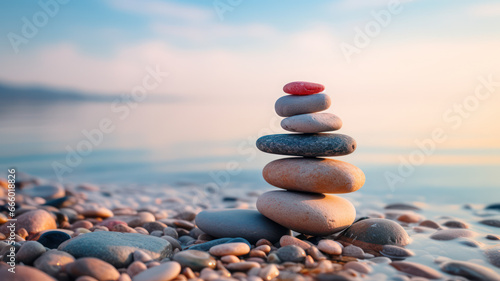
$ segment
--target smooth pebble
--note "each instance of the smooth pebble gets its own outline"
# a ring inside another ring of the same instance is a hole
[[[248,254],[250,251],[250,247],[245,243],[238,242],[236,243],[229,243],[218,245],[211,247],[209,253],[215,256],[219,256],[232,255],[239,256]]]
[[[278,249],[276,253],[279,259],[283,262],[288,262],[286,261],[293,262],[301,262],[305,260],[306,254],[304,250],[298,246],[294,245],[288,245],[290,246],[285,246]]]
[[[148,269],[140,273],[133,277],[132,281],[167,281],[171,280],[175,278],[179,275],[181,271],[181,267],[179,263],[175,262],[166,262],[159,265]]]
[[[263,194],[259,197],[256,204],[259,211],[265,216],[279,224],[300,233],[317,236],[326,236],[341,231],[353,223],[356,213],[354,206],[346,199],[333,195],[295,192],[289,191],[271,191]]]
[[[301,81],[294,81],[296,82],[291,82],[286,84],[283,88],[283,92],[293,95],[309,95],[319,93],[321,92],[326,88],[322,85],[317,83]]]
[[[328,95],[321,93],[318,94],[305,96],[299,96],[287,95],[280,98],[276,101],[275,106],[275,110],[278,115],[282,117],[288,117],[296,115],[304,114],[313,113],[321,111],[328,109],[331,105],[331,99]]]
[[[285,130],[292,132],[305,133],[317,133],[333,131],[339,130],[342,126],[342,120],[337,116],[333,114],[329,113],[311,113],[305,114],[297,115],[285,118],[281,122],[281,127]]]
[[[357,145],[355,140],[351,137],[343,134],[323,133],[317,134],[279,134],[262,136],[256,141],[257,148],[262,151],[268,153],[286,155],[310,157],[340,156],[347,155],[355,151]]]
[[[343,247],[340,243],[333,240],[325,239],[320,241],[319,242],[317,248],[321,251],[327,254],[334,255],[338,255],[342,254]]]
[[[365,175],[360,169],[353,165],[343,161],[331,159],[317,158],[296,158],[294,157],[275,160],[267,164],[263,170],[263,178],[270,184],[283,189],[307,192],[324,193],[350,193],[359,190],[365,182]]]

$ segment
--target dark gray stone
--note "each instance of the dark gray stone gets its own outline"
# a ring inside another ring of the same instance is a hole
[[[211,247],[222,244],[228,243],[232,243],[241,242],[245,243],[251,247],[251,245],[246,239],[242,238],[222,238],[213,240],[200,244],[198,244],[194,245],[188,249],[192,250],[209,251]]]
[[[172,256],[172,246],[167,240],[152,236],[135,233],[123,233],[115,232],[99,231],[81,235],[66,241],[59,246],[59,250],[67,252],[76,258],[87,257],[93,257],[104,260],[117,268],[126,267],[133,261],[133,252],[137,250],[141,250],[147,253],[154,259],[161,259]]]
[[[384,209],[397,210],[408,210],[418,211],[422,210],[418,207],[414,205],[405,203],[394,203],[392,204],[386,205]]]
[[[492,265],[493,265],[500,268],[500,245],[496,245],[488,248],[485,250],[485,254],[488,259]]]
[[[460,261],[451,261],[443,263],[440,267],[443,271],[450,274],[465,277],[471,280],[500,280],[500,274],[498,274],[494,271],[486,267],[472,263],[468,262]]]
[[[11,253],[11,247],[14,247],[15,249],[16,257],[21,247],[21,244],[20,244],[16,242],[15,241],[13,245],[3,247],[1,251],[0,252],[0,256],[2,256],[2,260],[5,262],[9,262],[10,261],[10,257],[9,256]]]
[[[480,221],[480,223],[486,225],[494,227],[499,227],[500,229],[500,220],[496,219],[488,219]]]
[[[295,245],[290,245],[279,248],[276,253],[281,262],[285,262],[289,261],[290,262],[301,262],[305,260],[306,255],[305,251],[301,248]]]
[[[217,238],[237,237],[241,237],[255,244],[260,239],[264,238],[274,243],[278,241],[284,235],[290,235],[290,230],[289,230],[265,217],[256,210],[232,209],[227,209],[223,210],[206,210],[199,213],[195,219],[198,227],[205,233]]]
[[[60,231],[49,231],[42,234],[37,241],[43,245],[44,246],[51,249],[55,249],[62,243],[67,240],[71,239],[70,235],[64,232]]]
[[[375,219],[367,219],[356,222],[343,233],[339,239],[346,242],[351,243],[364,249],[379,251],[382,251],[384,245],[389,245],[404,246],[410,243],[410,239],[407,233],[402,226],[395,222],[387,219],[373,218]]]
[[[36,241],[28,241],[23,244],[19,250],[16,255],[17,262],[22,262],[25,264],[30,265],[40,256],[44,253],[46,252],[46,250],[44,246],[38,242]]]
[[[485,238],[489,240],[500,240],[500,236],[499,235],[491,234],[487,234]]]
[[[142,225],[143,229],[144,228],[150,233],[154,231],[161,231],[163,234],[163,230],[168,226],[164,224],[164,223],[156,221],[154,222],[148,222]]]
[[[187,245],[191,242],[193,242],[197,240],[193,238],[190,236],[186,235],[184,236],[179,237],[178,241],[182,244],[180,245]]]
[[[442,224],[445,226],[451,228],[459,228],[466,229],[470,227],[464,222],[457,220],[451,220],[444,223]]]
[[[161,238],[166,240],[172,244],[173,249],[178,248],[180,250],[182,250],[182,247],[179,241],[176,239],[170,236],[166,235],[162,236]]]
[[[404,259],[415,255],[412,251],[398,246],[392,245],[384,245],[382,251],[380,251],[381,254],[392,259]]]
[[[58,208],[68,207],[73,205],[77,203],[77,201],[76,197],[72,196],[66,196],[59,198],[50,200],[48,201],[44,204],[42,205],[48,206],[52,206]]]
[[[496,204],[491,204],[485,207],[486,210],[499,210],[500,212],[500,203],[494,203]]]
[[[324,133],[320,134],[277,134],[264,136],[258,139],[256,144],[258,149],[264,152],[275,154],[300,156],[309,157],[336,156],[346,155],[352,153],[356,148],[356,141],[350,136],[339,134],[329,134]]]

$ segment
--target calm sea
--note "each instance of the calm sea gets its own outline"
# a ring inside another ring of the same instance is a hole
[[[259,152],[255,147],[255,141],[260,135],[279,131],[277,120],[270,119],[272,112],[258,116],[252,107],[219,105],[190,104],[186,102],[154,104],[141,104],[136,107],[119,105],[114,107],[107,103],[82,102],[74,103],[61,102],[25,103],[10,104],[3,102],[0,106],[0,128],[1,132],[0,175],[5,175],[7,169],[13,167],[22,172],[49,180],[70,183],[87,182],[99,184],[134,184],[183,186],[187,185],[214,186],[218,188],[267,189],[272,188],[262,179],[261,170],[266,163],[280,157]],[[392,188],[385,177],[388,172],[398,175],[398,163],[356,161],[343,158],[364,170],[368,181],[359,193],[374,195],[401,201],[424,201],[432,203],[477,203],[484,204],[500,202],[500,165],[422,165],[417,167]],[[357,155],[373,152],[377,147],[365,148],[359,138]]]

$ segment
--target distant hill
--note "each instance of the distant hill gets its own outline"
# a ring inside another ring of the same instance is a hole
[[[33,86],[16,86],[8,85],[4,83],[0,83],[0,102],[14,102],[18,103],[27,102],[103,102],[111,102],[120,97],[120,94],[93,94],[67,90],[62,90],[53,88]],[[147,100],[158,102],[173,102],[181,100],[179,97],[173,96],[163,96],[152,96]]]

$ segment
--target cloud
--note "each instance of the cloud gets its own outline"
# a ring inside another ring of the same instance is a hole
[[[168,24],[159,22],[155,22],[151,25],[151,29],[162,35],[166,35],[172,37],[179,38],[198,43],[203,42],[212,42],[221,39],[232,39],[239,38],[248,40],[263,39],[276,35],[276,30],[269,26],[262,24],[229,25],[208,22],[201,25],[185,24],[180,25]]]
[[[135,1],[133,0],[109,0],[110,5],[115,8],[121,10],[133,13],[151,16],[158,16],[165,17],[168,19],[174,19],[192,21],[204,21],[214,17],[213,11],[195,6],[191,5],[181,4],[170,1],[148,0]]]

